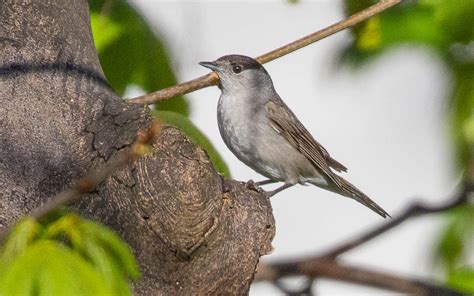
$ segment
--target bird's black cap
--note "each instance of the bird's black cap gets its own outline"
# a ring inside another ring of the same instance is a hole
[[[237,64],[241,66],[245,69],[260,69],[264,67],[259,63],[259,62],[252,58],[247,56],[232,54],[233,55],[228,55],[220,57],[215,61],[220,62],[227,62],[231,64]]]

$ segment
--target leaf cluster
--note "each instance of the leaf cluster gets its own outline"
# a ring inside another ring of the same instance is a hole
[[[92,221],[81,218],[74,214],[63,214],[53,213],[45,221],[39,222],[32,218],[26,218],[17,225],[1,248],[0,255],[0,295],[132,295],[128,280],[139,278],[138,268],[129,247],[119,239],[117,235],[107,228]]]
[[[449,70],[448,79],[453,82],[451,91],[446,99],[451,107],[451,124],[452,138],[457,150],[456,156],[459,169],[465,174],[464,178],[468,183],[472,177],[469,172],[474,171],[474,37],[474,0],[420,0],[418,1],[407,1],[370,19],[350,29],[354,38],[350,45],[341,52],[341,61],[350,63],[355,66],[362,65],[393,48],[407,44],[427,48],[436,53]],[[454,210],[448,214],[446,224],[436,244],[435,251],[435,262],[442,268],[448,285],[470,293],[474,293],[474,267],[468,265],[468,252],[472,254],[474,233],[474,208],[471,204],[462,208]],[[345,10],[347,15],[362,10],[375,2],[370,0],[345,0]]]

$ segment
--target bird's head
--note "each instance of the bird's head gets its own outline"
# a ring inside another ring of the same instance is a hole
[[[220,86],[223,91],[242,91],[254,88],[258,90],[262,90],[266,88],[273,88],[273,84],[269,75],[263,66],[253,58],[241,55],[226,55],[213,62],[200,62],[199,64],[214,71],[218,76],[220,80]]]

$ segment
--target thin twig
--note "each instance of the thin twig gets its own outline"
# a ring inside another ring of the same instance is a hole
[[[445,211],[466,203],[469,196],[474,190],[473,186],[468,185],[455,197],[450,199],[445,203],[438,205],[428,205],[417,202],[408,207],[404,212],[385,223],[378,226],[364,234],[337,247],[333,248],[324,254],[316,257],[327,258],[335,258],[361,245],[390,230],[411,218],[424,215],[443,212]]]
[[[263,64],[281,57],[304,47],[325,38],[345,29],[353,26],[393,6],[402,2],[404,0],[382,0],[377,3],[345,19],[309,35],[288,44],[279,48],[257,57],[258,61]]]
[[[276,49],[262,55],[256,58],[259,62],[263,64],[288,54],[308,45],[332,35],[340,31],[353,26],[393,6],[402,2],[404,0],[382,0],[377,3],[358,13],[316,32]],[[128,100],[129,103],[136,104],[145,104],[147,105],[195,91],[209,86],[216,85],[219,80],[216,74],[212,72],[208,74],[186,82],[145,95]]]
[[[29,213],[28,216],[37,219],[39,219],[47,215],[60,207],[70,204],[79,199],[83,193],[87,193],[92,191],[110,175],[116,170],[133,161],[147,152],[147,146],[151,144],[153,139],[159,132],[162,126],[159,122],[155,121],[147,130],[138,132],[136,141],[132,144],[131,148],[115,155],[113,158],[102,167],[93,171],[88,175],[79,180],[72,188],[63,191],[51,198],[45,203]],[[11,225],[0,229],[0,243],[4,241],[15,225]]]
[[[275,283],[285,276],[305,276],[311,278],[323,278],[347,282],[385,289],[412,295],[463,295],[456,291],[423,281],[404,277],[388,273],[375,271],[340,263],[334,259],[316,258],[310,260],[304,259],[263,265],[267,265],[258,271],[254,282],[265,281]]]
[[[421,295],[462,295],[458,292],[418,280],[408,279],[391,274],[376,272],[369,270],[343,265],[337,261],[337,257],[348,251],[353,249],[396,227],[411,218],[430,214],[444,212],[469,202],[469,199],[474,192],[474,184],[466,184],[458,194],[444,203],[439,205],[431,205],[415,203],[407,208],[403,213],[389,221],[348,242],[336,247],[321,255],[311,256],[293,260],[287,260],[260,265],[256,276],[255,281],[268,281],[274,284],[282,278],[288,276],[306,276],[311,278],[320,277],[349,282],[387,289],[399,292]]]

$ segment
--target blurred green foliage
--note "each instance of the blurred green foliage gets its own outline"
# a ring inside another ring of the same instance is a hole
[[[146,21],[126,0],[89,0],[91,23],[95,43],[101,64],[108,81],[117,94],[123,95],[127,87],[132,85],[137,86],[147,92],[151,92],[177,84],[176,78],[172,70],[170,60],[165,47]],[[165,100],[156,104],[155,109],[160,111],[153,114],[163,121],[179,128],[190,138],[207,152],[216,170],[225,176],[230,177],[229,171],[225,162],[203,133],[191,123],[188,118],[190,111],[189,105],[183,97],[178,97],[169,100]]]
[[[457,159],[459,170],[465,172],[464,177],[467,182],[473,182],[470,172],[474,171],[474,30],[474,0],[421,0],[417,1],[406,1],[401,4],[382,13],[351,29],[354,38],[352,43],[341,53],[341,60],[359,66],[390,49],[402,44],[409,44],[426,47],[437,53],[439,57],[450,71],[448,79],[453,82],[451,92],[448,98],[451,107],[451,120],[453,140],[457,149]],[[468,293],[474,293],[474,266],[467,266],[468,254],[472,255],[474,235],[474,206],[470,205],[453,210],[447,214],[447,222],[436,244],[435,260],[442,269],[448,285]],[[345,11],[348,16],[371,5],[377,1],[365,0],[345,0]]]
[[[110,230],[94,222],[79,217],[73,214],[62,214],[53,213],[41,223],[32,218],[26,218],[17,225],[1,248],[0,257],[0,295],[132,295],[127,279],[137,279],[139,275],[138,269],[130,249]]]
[[[108,81],[117,94],[123,95],[128,85],[135,85],[147,92],[154,91],[177,84],[176,78],[172,70],[170,60],[165,47],[146,21],[130,4],[123,0],[89,0],[91,24],[95,42],[101,64]],[[158,109],[174,111],[189,116],[189,105],[182,96],[173,99],[161,102],[156,105]]]
[[[451,210],[447,215],[447,222],[442,231],[436,245],[434,259],[436,264],[442,268],[446,276],[448,285],[458,289],[467,293],[474,293],[474,266],[467,266],[468,259],[472,254],[474,247],[474,205],[467,205]]]

